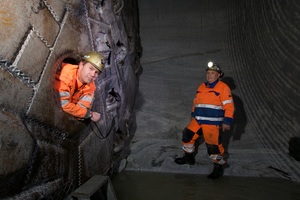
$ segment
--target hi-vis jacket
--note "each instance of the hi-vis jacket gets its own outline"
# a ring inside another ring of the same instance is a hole
[[[234,109],[234,105],[230,88],[223,82],[218,80],[213,83],[209,84],[205,82],[200,85],[197,91],[196,96],[193,102],[192,112],[192,116],[196,119],[199,124],[206,124],[217,125],[226,124],[230,125],[233,120]]]
[[[95,83],[93,82],[89,84],[82,84],[77,77],[78,65],[75,65],[63,63],[61,73],[56,75],[55,84],[55,88],[57,93],[57,97],[63,110],[77,118],[81,119],[90,117],[90,108],[94,98],[94,92],[96,89]]]

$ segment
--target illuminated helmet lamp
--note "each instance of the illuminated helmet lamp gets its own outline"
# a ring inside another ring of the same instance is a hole
[[[208,70],[212,70],[218,72],[220,74],[220,78],[221,78],[225,75],[224,74],[221,69],[219,65],[217,63],[209,62],[208,63],[208,67],[207,65],[206,72]]]

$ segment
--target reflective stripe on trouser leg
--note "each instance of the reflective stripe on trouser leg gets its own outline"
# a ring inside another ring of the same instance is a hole
[[[194,144],[183,143],[182,149],[187,153],[193,153],[195,151],[195,147]]]
[[[222,155],[215,154],[211,154],[210,157],[214,163],[216,163],[222,165],[226,163],[226,161],[224,160]]]

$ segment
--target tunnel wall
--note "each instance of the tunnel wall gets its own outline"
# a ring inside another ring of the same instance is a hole
[[[120,171],[125,167],[123,149],[125,143],[135,125],[133,110],[135,95],[138,88],[138,74],[140,70],[139,60],[142,50],[140,44],[137,0],[117,1],[106,0],[102,1],[82,0],[51,0],[15,1],[5,0],[0,2],[0,37],[1,41],[0,52],[0,88],[1,92],[0,103],[0,198],[27,199],[63,199],[79,186],[95,174],[110,175],[116,171]],[[105,68],[96,81],[96,91],[92,110],[101,113],[101,120],[95,124],[90,121],[82,122],[63,112],[55,100],[53,85],[55,75],[60,69],[63,60],[71,60],[78,63],[83,55],[92,50],[98,51],[102,53],[105,59]]]
[[[299,162],[296,161],[288,155],[289,141],[291,137],[300,136],[300,107],[298,103],[300,96],[300,56],[300,45],[299,41],[300,31],[300,18],[299,14],[300,4],[298,0],[286,1],[269,0],[263,1],[240,1],[230,0],[228,6],[229,25],[228,34],[228,38],[230,42],[230,55],[234,66],[232,66],[235,82],[237,86],[236,90],[242,98],[248,121],[247,127],[249,131],[255,134],[263,150],[267,152],[274,167],[280,170],[285,177],[295,180],[300,180]]]

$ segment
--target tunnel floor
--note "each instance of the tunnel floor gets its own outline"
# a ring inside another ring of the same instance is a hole
[[[235,199],[252,200],[254,199],[259,200],[272,199],[276,200],[287,199],[299,199],[300,192],[299,188],[300,184],[290,181],[277,178],[242,177],[224,176],[216,180],[211,180],[202,175],[173,174],[169,173],[139,172],[128,171],[113,176],[112,181],[116,195],[119,200],[151,200],[155,199],[160,200],[166,199],[179,200],[204,200],[219,199],[230,200]]]

